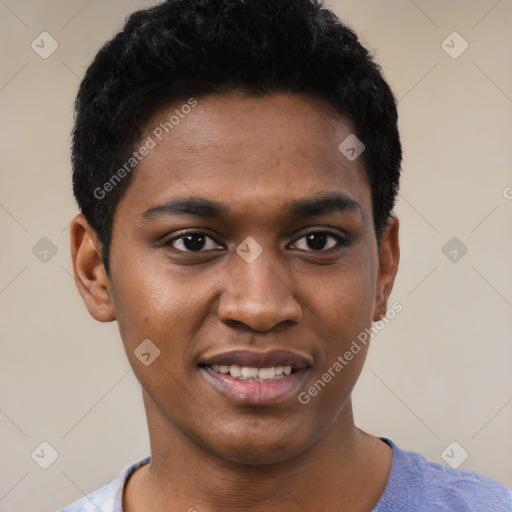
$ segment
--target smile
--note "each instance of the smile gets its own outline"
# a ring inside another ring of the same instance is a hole
[[[292,368],[290,365],[264,368],[259,368],[242,366],[235,364],[231,365],[212,365],[211,369],[216,372],[226,375],[228,374],[232,377],[238,380],[256,382],[272,381],[281,379],[292,373]]]
[[[273,350],[265,352],[255,352],[244,350],[236,350],[211,356],[202,360],[199,365],[209,383],[213,385],[216,391],[220,393],[231,402],[241,405],[268,405],[294,397],[300,392],[302,383],[312,364],[312,358],[308,355],[282,350]]]

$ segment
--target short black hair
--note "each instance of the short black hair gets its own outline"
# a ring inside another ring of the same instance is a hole
[[[375,234],[379,243],[394,205],[398,191],[402,153],[397,124],[396,99],[369,52],[360,44],[356,35],[318,0],[167,0],[153,7],[135,12],[127,19],[123,29],[102,47],[85,73],[76,98],[72,145],[73,189],[79,208],[97,234],[102,247],[102,261],[109,276],[109,252],[115,208],[130,182],[131,173],[119,173],[120,169],[132,157],[147,122],[160,109],[169,104],[211,94],[237,90],[255,96],[278,92],[305,93],[324,100],[353,123],[356,136],[366,145],[362,157],[371,188]],[[116,174],[124,178],[112,182]]]

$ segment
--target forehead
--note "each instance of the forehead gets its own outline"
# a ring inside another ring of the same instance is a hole
[[[121,203],[128,204],[131,215],[140,214],[149,207],[179,196],[201,196],[230,205],[230,209],[240,211],[250,209],[255,213],[259,210],[279,209],[291,201],[308,196],[324,195],[333,191],[341,192],[360,203],[364,210],[371,209],[370,191],[362,157],[350,162],[337,146],[355,131],[350,122],[335,111],[322,100],[301,94],[279,93],[255,97],[233,92],[183,101],[161,109],[147,124],[139,145],[150,142],[151,150],[141,159],[133,173],[131,183]]]

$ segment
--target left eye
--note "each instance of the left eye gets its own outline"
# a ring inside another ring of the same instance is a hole
[[[336,247],[337,246],[339,247],[347,244],[346,240],[342,237],[333,233],[317,231],[316,232],[312,232],[305,235],[292,244],[297,246],[300,241],[305,240],[305,245],[309,247],[305,248],[297,247],[302,250],[317,251],[328,250]],[[331,239],[331,243],[328,244],[328,239]],[[328,245],[326,248],[327,243]]]

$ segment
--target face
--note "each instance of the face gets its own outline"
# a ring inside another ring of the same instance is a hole
[[[257,98],[231,93],[198,98],[194,108],[184,109],[169,134],[154,130],[170,119],[178,105],[164,109],[148,123],[142,143],[150,136],[156,144],[134,169],[131,182],[116,210],[110,254],[111,278],[101,289],[103,305],[94,290],[84,294],[90,311],[99,320],[117,319],[127,355],[143,390],[150,426],[153,422],[227,460],[259,464],[289,459],[313,446],[334,425],[343,425],[351,416],[350,394],[360,372],[366,355],[366,346],[332,377],[332,367],[385,307],[397,268],[397,225],[393,217],[379,251],[374,233],[371,193],[361,157],[350,162],[337,147],[353,130],[351,124],[319,100],[296,94],[275,94]],[[312,397],[308,390],[331,369],[331,379]]]

